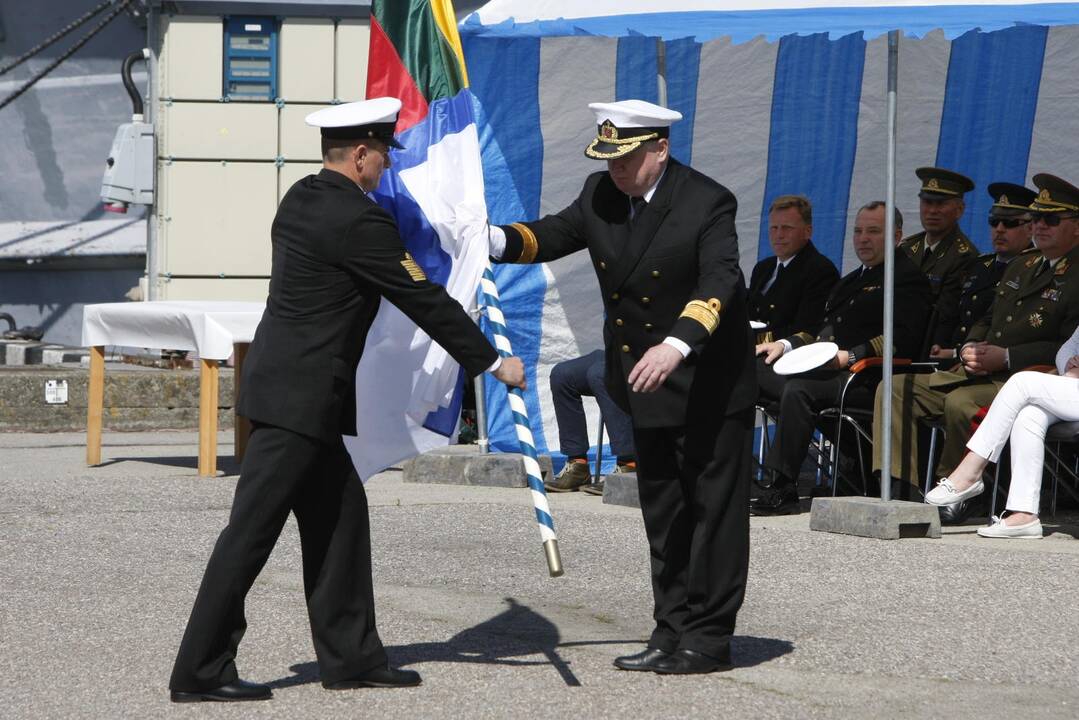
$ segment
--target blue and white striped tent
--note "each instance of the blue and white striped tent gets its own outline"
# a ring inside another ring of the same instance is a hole
[[[657,102],[658,49],[663,42],[668,103],[686,118],[672,128],[673,155],[729,186],[739,199],[738,228],[743,272],[771,253],[766,237],[766,207],[779,194],[804,193],[814,204],[814,243],[846,273],[857,263],[849,246],[849,224],[857,207],[885,195],[886,32],[900,29],[897,194],[907,234],[919,230],[915,166],[938,165],[962,171],[979,185],[968,197],[963,227],[982,251],[988,249],[986,184],[993,181],[1027,182],[1038,171],[1079,179],[1079,3],[1040,3],[955,0],[947,6],[914,1],[863,0],[835,9],[826,0],[701,2],[494,0],[460,25],[478,116],[489,214],[493,223],[530,219],[562,209],[576,196],[586,175],[602,167],[582,154],[595,129],[588,102],[636,97]],[[547,381],[552,364],[601,346],[602,305],[587,254],[580,253],[542,267],[499,266],[496,272],[515,351],[534,369],[527,398],[539,450],[557,450],[558,441]],[[512,451],[517,444],[501,388],[488,388],[489,429],[494,447]]]

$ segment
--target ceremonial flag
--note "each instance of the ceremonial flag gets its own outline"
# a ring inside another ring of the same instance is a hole
[[[394,216],[408,251],[432,281],[442,284],[469,312],[475,309],[477,287],[488,257],[483,177],[473,106],[451,0],[376,0],[372,2],[367,97],[395,96],[403,102],[396,131],[404,150],[392,150],[390,167],[372,197]],[[383,302],[368,336],[357,374],[357,437],[344,439],[360,476],[365,479],[396,462],[435,447],[448,444],[458,425],[464,381],[463,372],[447,353],[390,303]]]

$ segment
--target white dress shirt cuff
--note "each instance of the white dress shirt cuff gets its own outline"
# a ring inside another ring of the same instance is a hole
[[[784,350],[784,354],[792,350],[792,345],[790,341],[786,339],[781,339],[777,341],[783,346]]]
[[[502,363],[502,358],[500,355],[491,366],[487,368],[486,372],[493,373],[499,369]]]
[[[690,346],[683,341],[675,337],[669,336],[663,340],[663,343],[673,347],[681,353],[683,359],[687,357],[691,350]]]
[[[493,225],[489,227],[489,256],[496,259],[501,259],[504,253],[506,244],[506,239],[505,232],[499,227]]]

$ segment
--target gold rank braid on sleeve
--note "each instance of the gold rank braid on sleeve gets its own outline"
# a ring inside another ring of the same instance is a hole
[[[679,317],[685,317],[695,321],[702,325],[709,334],[712,334],[718,326],[719,322],[719,312],[721,308],[721,302],[717,299],[713,298],[707,301],[697,300],[692,300],[686,305]]]
[[[427,279],[425,274],[423,271],[414,260],[410,254],[406,252],[405,257],[400,263],[408,273],[413,281],[420,282]]]
[[[795,334],[794,337],[798,338],[803,342],[807,344],[815,342],[817,340],[814,336],[807,332],[802,331]]]
[[[522,250],[520,256],[515,262],[519,264],[529,264],[534,261],[538,253],[538,241],[533,231],[526,225],[522,223],[512,223],[511,227],[518,231],[522,238]]]
[[[884,343],[883,335],[878,335],[870,340],[869,342],[876,356],[883,356],[883,341]]]

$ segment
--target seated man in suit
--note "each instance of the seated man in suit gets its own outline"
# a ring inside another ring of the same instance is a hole
[[[952,365],[970,330],[981,318],[989,313],[996,288],[1006,267],[1023,252],[1031,247],[1031,224],[1029,220],[1029,206],[1034,200],[1037,193],[1023,186],[1005,182],[999,182],[988,185],[988,192],[994,202],[990,209],[988,219],[991,230],[992,252],[980,255],[972,265],[962,285],[958,308],[958,324],[948,343],[933,342],[929,358]]]
[[[892,387],[891,466],[881,477],[892,476],[895,498],[921,499],[918,472],[918,419],[943,416],[945,436],[938,468],[946,476],[959,464],[971,435],[970,421],[983,406],[988,406],[1011,374],[1033,365],[1053,363],[1056,350],[1072,333],[1079,322],[1079,189],[1055,176],[1040,173],[1033,178],[1040,192],[1030,208],[1034,242],[1038,251],[1028,251],[1006,268],[997,289],[991,312],[974,325],[959,353],[960,363],[952,371],[902,376]],[[879,438],[882,431],[883,392],[877,391],[873,436]],[[883,471],[879,443],[874,443],[873,471]]]
[[[754,514],[787,514],[798,511],[799,503],[796,481],[813,433],[815,416],[822,409],[837,405],[849,374],[849,368],[862,358],[883,355],[883,264],[885,249],[885,203],[875,200],[862,207],[857,213],[853,234],[853,245],[861,265],[838,282],[828,297],[822,328],[816,337],[803,333],[762,345],[759,350],[769,365],[790,350],[815,341],[835,342],[841,350],[824,368],[792,376],[777,375],[771,367],[759,379],[763,396],[779,401],[779,409],[775,438],[764,464],[768,475],[767,486],[759,491],[750,506]],[[895,315],[894,338],[896,357],[913,357],[918,351],[925,332],[925,320],[930,311],[928,281],[904,253],[896,251],[894,270]],[[867,407],[872,403],[872,389],[860,388],[847,402]],[[896,233],[901,234],[901,218],[896,210]]]
[[[616,456],[616,473],[635,473],[636,465],[630,416],[617,406],[606,387],[604,350],[598,349],[586,355],[557,363],[552,369],[550,376],[550,389],[556,417],[561,452],[567,456],[567,463],[556,477],[543,483],[549,492],[572,492],[580,489],[589,494],[602,494],[603,481],[591,484],[591,472],[586,457],[590,446],[582,396],[592,396],[596,398],[612,449]]]
[[[943,346],[947,344],[959,323],[958,304],[964,278],[976,257],[974,247],[958,225],[965,211],[964,195],[975,187],[974,182],[962,174],[942,168],[920,167],[915,172],[922,184],[919,194],[920,219],[924,230],[903,240],[900,246],[929,279],[934,326],[930,330],[934,343]]]
[[[751,319],[765,323],[766,327],[758,333],[758,344],[804,332],[814,336],[821,326],[827,296],[839,277],[836,266],[812,244],[812,208],[809,199],[800,195],[786,195],[775,198],[769,209],[768,239],[775,255],[762,260],[752,269],[747,303]]]

